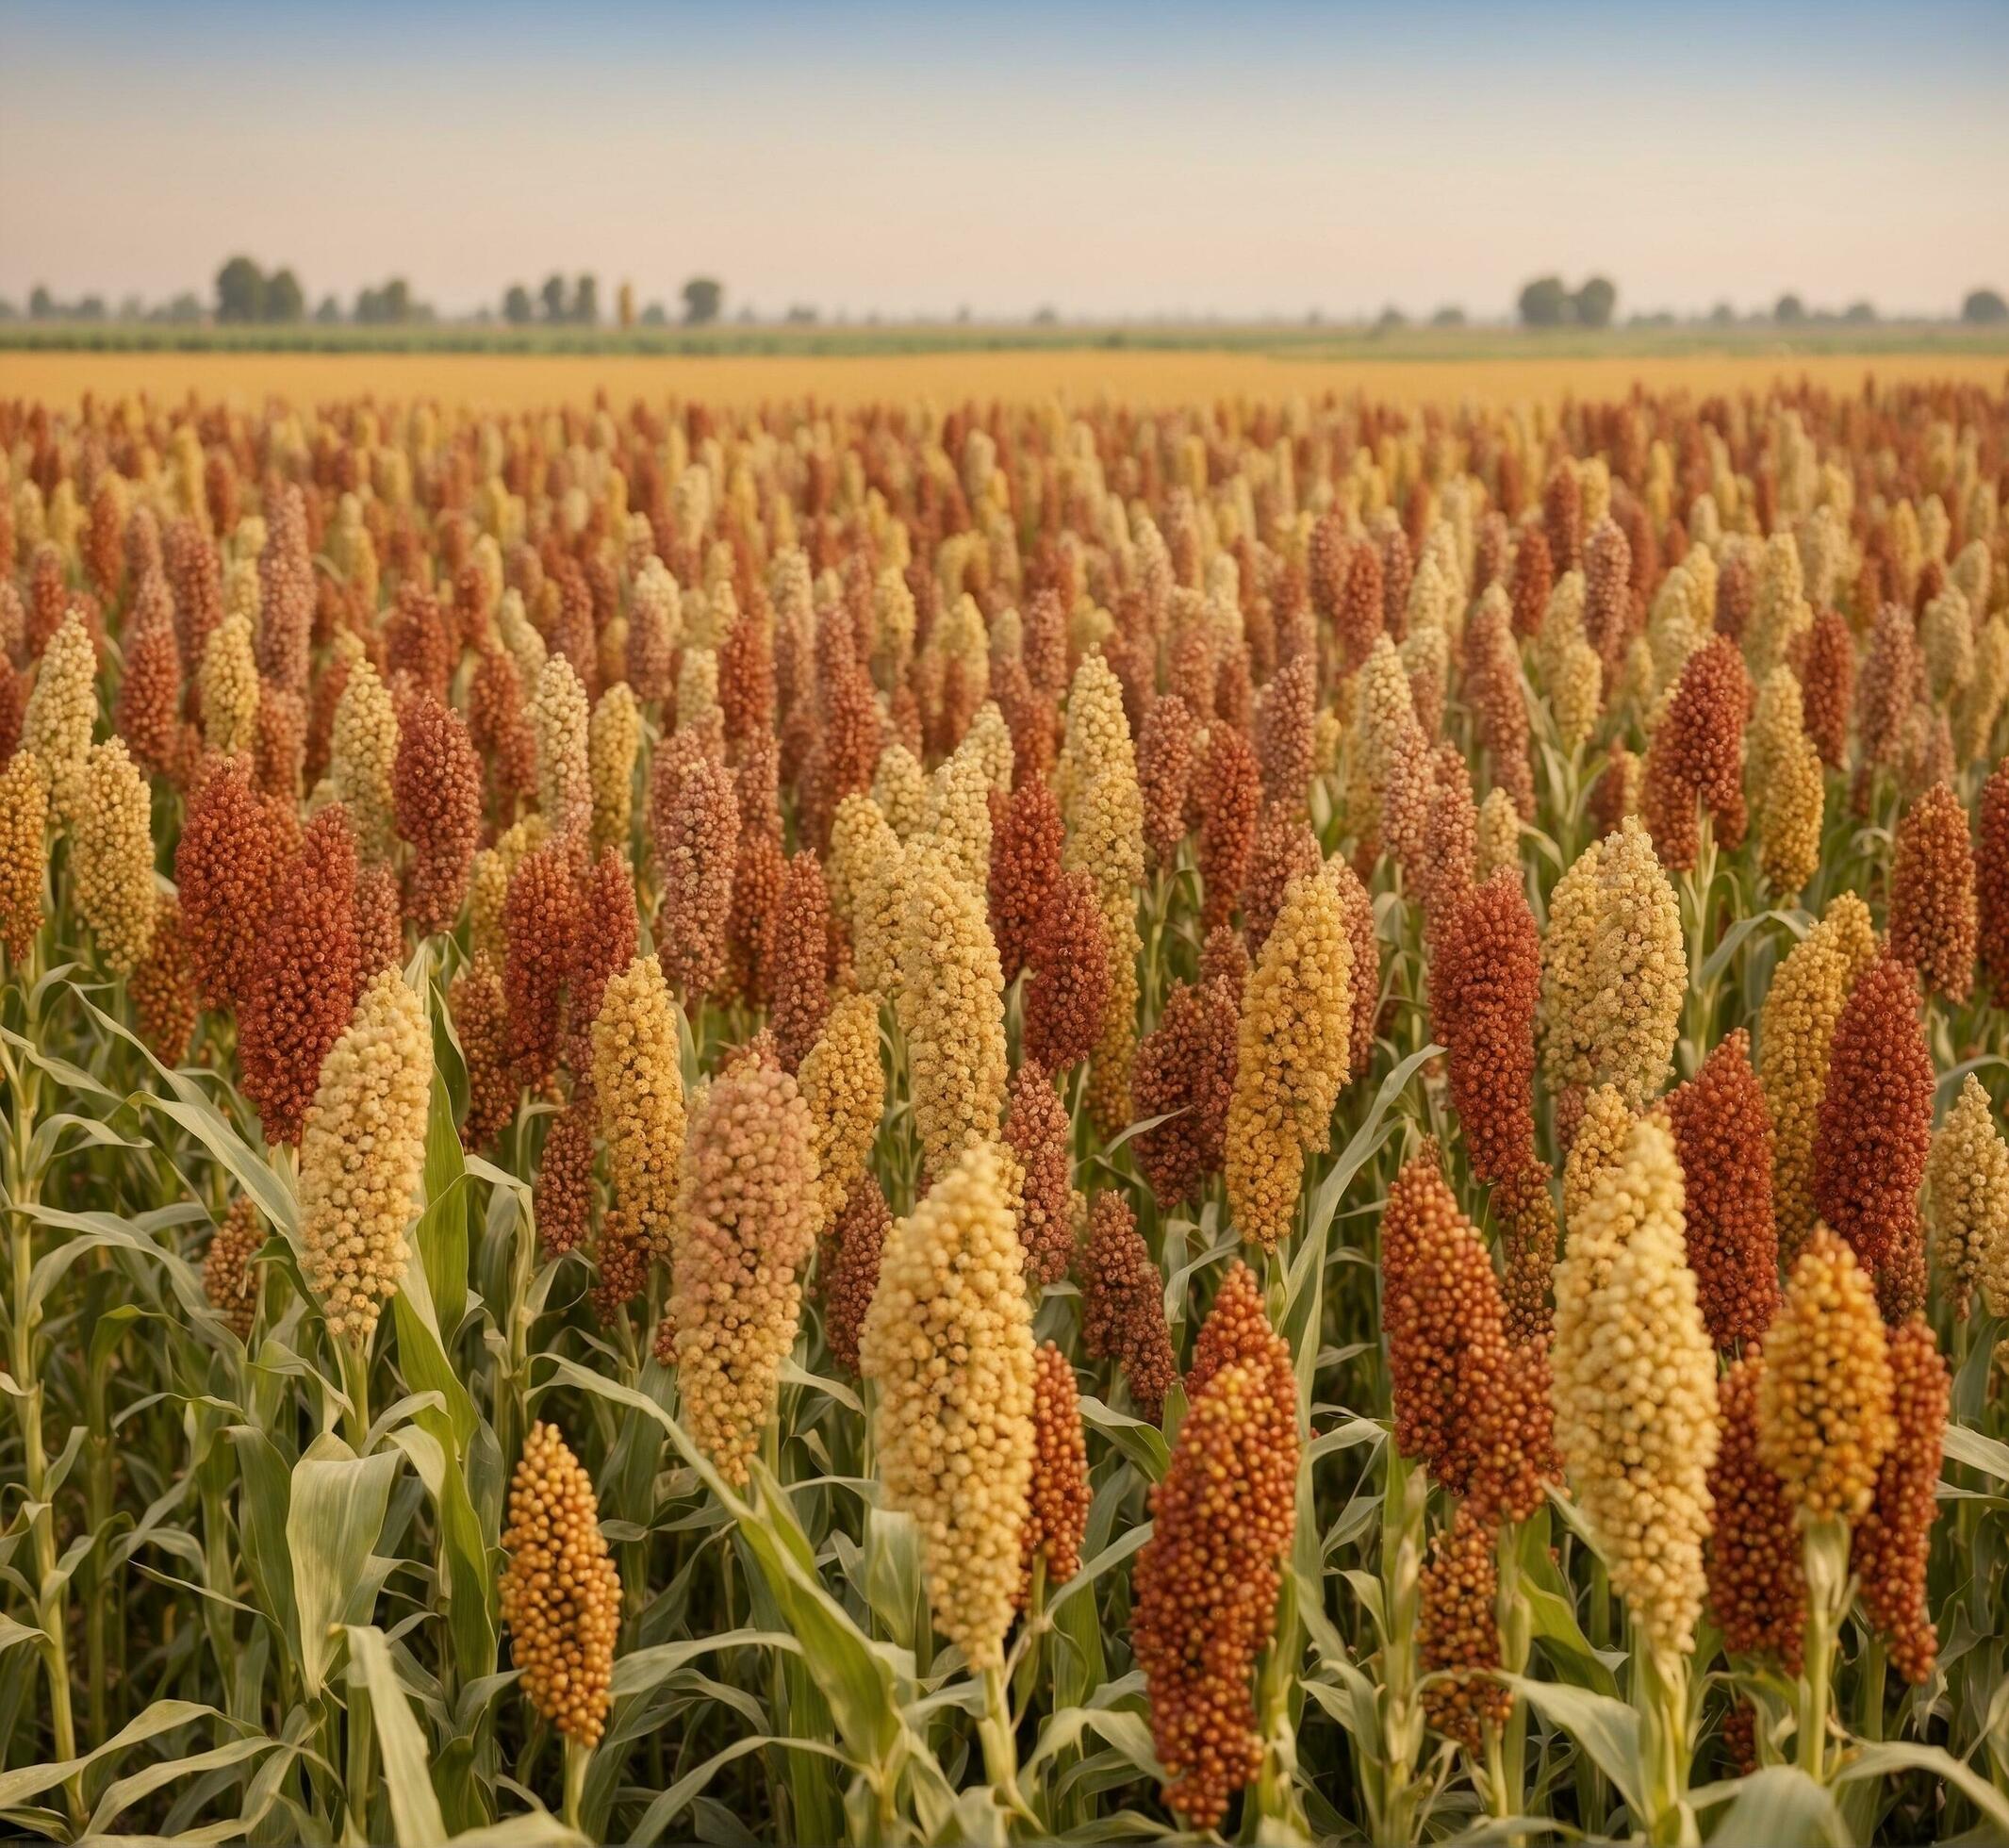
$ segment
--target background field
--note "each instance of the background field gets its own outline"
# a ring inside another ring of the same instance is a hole
[[[715,337],[672,336],[659,343],[564,335],[496,336],[482,351],[455,338],[483,329],[444,329],[430,337],[338,328],[324,346],[239,343],[227,331],[199,330],[183,344],[101,350],[0,343],[0,392],[74,407],[86,393],[222,396],[251,405],[272,393],[308,402],[365,393],[394,399],[419,394],[510,410],[606,394],[610,402],[683,394],[732,405],[812,395],[840,404],[876,400],[1065,397],[1167,404],[1230,394],[1273,397],[1364,389],[1399,405],[1622,396],[1637,384],[1650,390],[1737,391],[1803,377],[1828,388],[1854,388],[1869,374],[1885,381],[1928,377],[1995,386],[2009,372],[2009,333],[1981,336],[1950,329],[1817,330],[1787,343],[1772,331],[1736,331],[1708,343],[1692,328],[1532,338],[1507,329],[1413,330],[1379,338],[1327,330],[1225,330],[1208,339],[1197,330],[1015,331],[939,329],[720,330]]]

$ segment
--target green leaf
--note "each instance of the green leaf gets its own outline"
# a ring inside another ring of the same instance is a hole
[[[439,1512],[439,1576],[447,1600],[447,1620],[460,1682],[465,1685],[493,1672],[498,1649],[495,1577],[489,1567],[488,1547],[468,1487],[463,1463],[446,1447],[452,1434],[446,1419],[427,1407],[420,1411],[414,1423],[390,1432],[390,1440],[408,1455]]]
[[[284,1642],[296,1656],[300,1651],[299,1625],[287,1533],[291,1495],[291,1474],[267,1434],[250,1426],[234,1426],[228,1431],[236,1455],[240,1477],[239,1517],[244,1563],[255,1590]]]
[[[1690,1802],[1698,1811],[1727,1800],[1730,1807],[1709,1837],[1713,1848],[1850,1848],[1853,1837],[1828,1791],[1796,1765],[1769,1765],[1747,1776],[1691,1792]]]
[[[433,1075],[425,1141],[424,1178],[425,1207],[413,1236],[426,1274],[441,1330],[449,1340],[458,1330],[465,1314],[468,1291],[469,1202],[466,1181],[467,1171],[446,1079],[436,1064]]]
[[[1643,1792],[1647,1782],[1640,1759],[1639,1718],[1633,1708],[1616,1699],[1565,1684],[1538,1682],[1515,1675],[1504,1675],[1500,1678],[1514,1693],[1526,1700],[1550,1724],[1567,1732],[1589,1756],[1622,1795],[1636,1816],[1646,1813]]]
[[[333,1629],[367,1620],[376,1582],[365,1570],[383,1526],[401,1454],[393,1448],[359,1460],[340,1438],[323,1433],[294,1466],[286,1531],[299,1625],[302,1672],[309,1693],[321,1692],[334,1657]]]
[[[102,1836],[115,1818],[135,1804],[179,1778],[235,1766],[276,1748],[278,1742],[265,1737],[250,1737],[228,1741],[222,1745],[180,1758],[159,1762],[110,1784],[100,1798],[87,1829],[91,1836]]]
[[[438,1802],[429,1777],[427,1743],[413,1715],[383,1633],[372,1625],[348,1625],[352,1680],[360,1680],[367,1689],[399,1848],[442,1848],[448,1837]]]
[[[30,1766],[0,1774],[0,1810],[15,1810],[31,1799],[59,1786],[80,1771],[163,1733],[206,1720],[224,1720],[215,1708],[183,1700],[163,1700],[153,1704],[109,1740],[93,1750],[71,1760]]]
[[[1919,1770],[1956,1788],[1984,1818],[1988,1832],[1995,1840],[2009,1840],[2009,1798],[1973,1770],[1940,1747],[1903,1741],[1860,1744],[1833,1774],[1837,1785],[1884,1776],[1904,1770]]]
[[[1107,1435],[1119,1452],[1152,1484],[1162,1480],[1169,1462],[1169,1448],[1161,1432],[1157,1427],[1111,1409],[1097,1397],[1085,1394],[1080,1396],[1080,1411],[1083,1424]]]
[[[1967,1427],[1949,1423],[1944,1433],[1942,1447],[1946,1459],[1978,1470],[2009,1485],[2009,1445]]]

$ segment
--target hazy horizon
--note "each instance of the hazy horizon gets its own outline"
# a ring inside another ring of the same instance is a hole
[[[682,281],[702,272],[769,318],[800,302],[830,317],[1019,319],[1046,305],[1069,320],[1370,318],[1391,304],[1418,319],[1454,303],[1476,320],[1504,317],[1530,275],[1610,276],[1626,314],[1760,308],[1789,289],[1820,310],[1868,299],[1886,317],[1950,315],[1974,286],[2009,286],[2009,121],[1992,81],[2009,6],[1968,0],[1896,12],[1856,4],[1744,12],[1715,3],[1642,14],[1556,4],[1506,16],[1470,4],[1314,8],[1262,0],[1236,8],[1022,6],[1007,19],[968,8],[626,8],[590,0],[558,14],[511,4],[206,7],[195,18],[125,4],[66,8],[0,0],[0,294],[22,304],[38,282],[62,299],[209,295],[216,267],[235,252],[296,271],[312,306],[396,274],[447,316],[497,306],[508,284],[594,272],[607,316],[622,280],[676,314]]]

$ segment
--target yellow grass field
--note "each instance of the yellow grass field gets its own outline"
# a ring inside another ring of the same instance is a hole
[[[821,355],[679,356],[568,355],[0,352],[0,394],[74,407],[88,392],[103,398],[140,390],[167,399],[193,392],[254,406],[272,394],[305,404],[365,393],[389,400],[420,395],[508,411],[606,394],[612,404],[678,395],[734,405],[810,396],[842,406],[879,400],[1036,399],[1058,393],[1077,403],[1107,398],[1166,404],[1227,396],[1264,398],[1362,389],[1399,404],[1554,401],[1569,395],[1610,398],[1631,389],[1761,390],[1775,381],[1806,378],[1830,388],[1854,388],[1869,374],[1883,382],[1930,378],[1998,386],[2009,369],[2002,355],[1935,352],[1864,355],[1721,354],[1361,361],[1208,350],[1137,352],[1040,350],[833,356]]]

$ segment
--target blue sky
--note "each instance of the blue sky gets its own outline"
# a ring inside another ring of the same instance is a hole
[[[19,300],[39,280],[66,295],[201,288],[231,250],[293,265],[315,297],[398,273],[450,312],[559,268],[666,298],[700,269],[770,313],[797,300],[846,311],[1020,313],[1047,302],[1069,313],[1358,314],[1460,302],[1475,314],[1504,313],[1522,279],[1542,270],[1611,274],[1625,308],[1766,303],[1789,287],[1815,303],[1944,312],[1974,283],[2009,280],[2009,110],[2002,107],[2009,2],[1889,7],[1345,5],[889,6],[349,5],[174,8],[0,1],[0,292]]]

